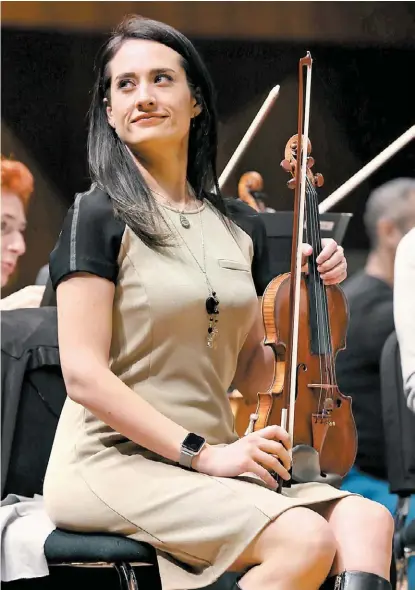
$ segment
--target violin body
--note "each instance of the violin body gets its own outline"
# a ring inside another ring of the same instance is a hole
[[[309,295],[310,285],[306,275],[301,277],[300,294],[300,319],[298,335],[298,359],[301,360],[295,369],[297,373],[297,391],[293,448],[293,473],[297,471],[295,465],[295,447],[306,445],[313,448],[319,455],[320,471],[323,477],[335,474],[343,478],[354,464],[357,449],[356,429],[352,411],[352,399],[340,392],[335,381],[332,364],[326,362],[324,351],[319,351],[320,344],[313,336],[312,332],[314,323],[312,317],[313,311]],[[290,318],[290,301],[291,277],[289,272],[276,278],[269,284],[263,297],[262,308],[266,332],[265,344],[273,345],[277,358],[277,364],[283,362],[285,367],[280,367],[280,373],[287,368],[286,353],[289,340]],[[331,323],[330,335],[332,356],[334,358],[339,350],[344,349],[348,322],[348,306],[342,289],[336,285],[326,287],[328,313],[331,317],[335,316],[336,321]],[[259,429],[271,424],[280,424],[283,405],[282,389],[288,378],[284,374],[284,379],[277,379],[272,392],[260,394],[256,413],[258,417],[255,423],[255,430]],[[299,480],[303,478],[299,472]]]

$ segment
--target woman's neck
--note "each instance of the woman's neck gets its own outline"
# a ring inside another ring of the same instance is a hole
[[[189,191],[187,181],[187,149],[185,155],[178,150],[174,152],[162,151],[160,150],[155,157],[148,156],[144,157],[135,155],[135,159],[145,181],[150,189],[157,196],[161,196],[166,198],[170,201],[179,204],[183,204],[189,200]]]

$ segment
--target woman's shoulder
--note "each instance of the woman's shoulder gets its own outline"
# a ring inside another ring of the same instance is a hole
[[[75,199],[66,216],[55,247],[50,255],[49,268],[53,286],[56,288],[59,282],[67,275],[76,272],[88,272],[108,279],[115,282],[118,274],[118,258],[125,228],[125,224],[115,217],[111,197],[96,185],[92,185],[88,191],[76,194]]]
[[[123,224],[115,215],[112,199],[106,191],[94,184],[92,184],[88,191],[77,193],[69,212],[78,218],[82,217],[82,221],[86,219],[90,222],[105,222],[112,223],[124,229]]]

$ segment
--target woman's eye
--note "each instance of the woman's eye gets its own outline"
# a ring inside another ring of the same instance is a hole
[[[129,88],[133,85],[133,81],[129,79],[123,79],[125,80],[120,80],[118,84],[118,88],[122,89]]]
[[[167,74],[158,74],[155,78],[155,82],[157,83],[163,81],[172,81],[172,77]]]
[[[7,223],[8,222],[2,221],[1,224],[1,233],[4,234],[8,233],[10,228],[9,227]]]

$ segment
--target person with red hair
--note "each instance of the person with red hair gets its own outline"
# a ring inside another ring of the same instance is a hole
[[[5,287],[16,268],[19,258],[25,253],[26,247],[24,233],[26,226],[26,213],[30,198],[34,188],[34,182],[33,175],[23,163],[2,157],[1,162],[1,265],[1,288]],[[1,309],[12,309],[26,307],[35,307],[39,306],[45,288],[31,285],[1,300]]]

